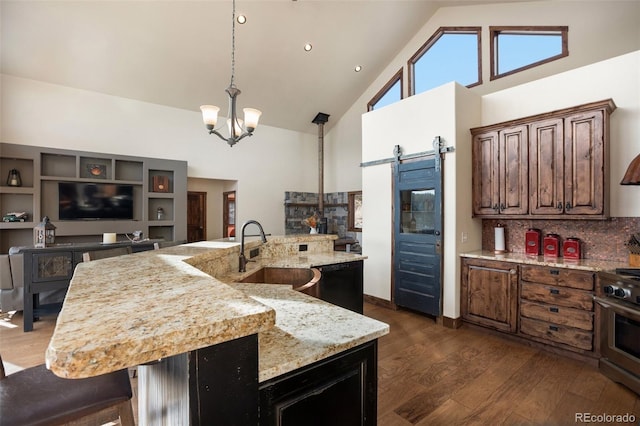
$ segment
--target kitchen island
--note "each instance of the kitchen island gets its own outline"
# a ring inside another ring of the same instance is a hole
[[[344,356],[354,352],[363,354],[358,360],[348,359],[354,370],[366,372],[369,387],[375,377],[376,339],[388,333],[387,325],[294,291],[289,286],[233,283],[239,250],[237,241],[221,241],[190,244],[80,264],[75,272],[46,355],[47,365],[58,376],[70,378],[89,377],[141,364],[140,373],[139,419],[141,424],[162,424],[167,421],[201,424],[232,418],[234,424],[258,423],[258,404],[270,405],[271,397],[261,397],[279,386],[278,379],[290,376],[295,380],[298,373],[313,374],[313,367],[327,362],[344,363]],[[262,251],[255,264],[286,264],[288,258],[299,264],[302,258],[309,265],[346,262],[365,257],[324,250],[333,245],[330,236],[272,237],[268,243],[249,242],[245,251],[258,249]],[[371,420],[371,401],[375,409],[375,393],[363,388],[369,407],[367,424],[375,424],[375,411]],[[304,256],[294,250],[302,245],[306,246]],[[168,381],[166,371],[174,373]]]

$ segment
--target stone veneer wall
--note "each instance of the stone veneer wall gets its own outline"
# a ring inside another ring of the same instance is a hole
[[[619,217],[601,221],[593,220],[492,220],[486,219],[482,221],[482,250],[494,250],[494,228],[499,222],[505,226],[505,238],[507,250],[511,252],[524,253],[525,249],[525,232],[530,228],[536,228],[540,230],[543,237],[547,234],[558,234],[563,242],[567,237],[575,237],[581,239],[581,247],[582,257],[587,259],[608,260],[626,262],[629,258],[629,252],[625,245],[633,233],[640,233],[640,217]]]
[[[287,191],[285,194],[285,235],[296,234],[309,233],[310,228],[301,222],[314,214],[318,207],[318,194],[309,192],[293,192]],[[348,192],[324,193],[324,215],[327,219],[327,234],[336,234],[340,237],[347,235],[348,223]]]

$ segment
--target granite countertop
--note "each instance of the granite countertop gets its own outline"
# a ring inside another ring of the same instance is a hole
[[[492,251],[474,251],[460,254],[461,257],[473,258],[502,261],[533,265],[585,270],[598,272],[597,271],[615,270],[617,268],[629,267],[628,263],[612,261],[592,259],[582,259],[574,260],[561,257],[557,258],[552,258],[541,256],[533,256],[522,253],[515,253],[509,252],[501,254],[497,254]]]
[[[339,353],[387,334],[390,327],[386,324],[293,290],[288,285],[266,284],[238,284],[231,285],[263,304],[272,307],[276,312],[276,326],[259,334],[259,383]]]
[[[90,377],[258,333],[260,344],[260,380],[264,380],[353,347],[388,333],[387,325],[292,290],[290,286],[245,284],[232,284],[246,274],[236,273],[239,242],[234,241],[207,241],[78,264],[46,354],[46,364],[57,376],[69,378]],[[291,256],[291,246],[307,240],[303,237],[269,239],[281,245],[266,247],[257,242],[247,242],[244,248],[263,247],[266,255],[247,265],[247,274],[262,266],[293,267],[308,267],[363,259],[367,257],[351,253],[311,250],[303,256]]]

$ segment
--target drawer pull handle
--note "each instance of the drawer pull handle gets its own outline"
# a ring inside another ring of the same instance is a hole
[[[559,275],[560,271],[556,269],[552,269],[549,271],[551,275]]]
[[[553,294],[557,295],[561,293],[560,292],[558,289],[552,289],[554,288],[550,289],[550,294]]]
[[[550,327],[549,325],[549,330],[556,332],[560,329],[556,326],[551,325]]]
[[[558,313],[559,311],[560,310],[556,307],[551,307],[550,306],[549,311],[553,313]]]

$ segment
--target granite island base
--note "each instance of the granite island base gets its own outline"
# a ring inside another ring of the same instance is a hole
[[[82,264],[77,268],[47,352],[47,365],[60,377],[88,377],[140,364],[139,424],[276,424],[274,418],[299,422],[297,415],[328,401],[332,404],[347,395],[360,401],[358,413],[345,413],[346,419],[357,414],[365,424],[375,424],[377,339],[389,332],[385,324],[292,290],[290,286],[234,283],[221,278],[231,276],[238,254],[238,244],[230,242],[203,242]],[[365,257],[312,249],[304,257],[309,264],[328,264],[359,260]],[[293,253],[278,253],[268,244],[259,247],[270,256],[262,257],[261,263],[283,264]],[[277,243],[297,243],[306,238],[313,242],[332,241],[327,236],[270,238]],[[120,302],[105,306],[101,301],[107,298]],[[329,390],[318,399],[318,389]],[[248,243],[247,250],[257,247]]]

